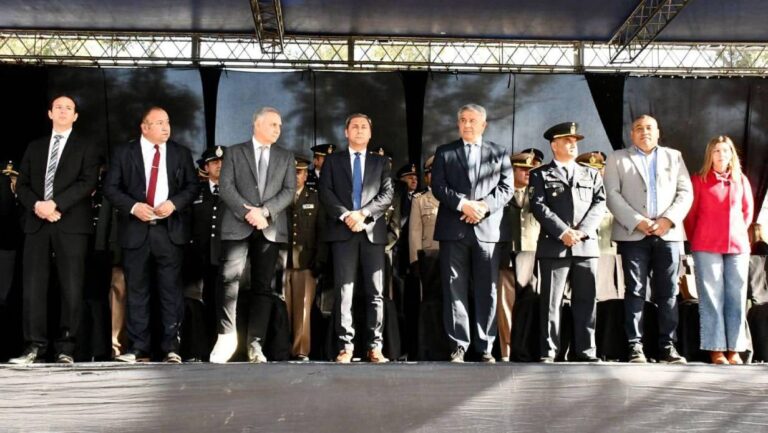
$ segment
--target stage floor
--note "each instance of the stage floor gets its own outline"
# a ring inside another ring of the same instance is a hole
[[[308,363],[226,364],[144,364],[86,363],[67,366],[40,364],[24,367],[0,365],[0,432],[308,432],[625,432],[708,431],[717,432],[768,432],[768,365],[723,366],[699,365],[561,364],[500,363],[496,364],[405,363],[340,365],[314,362]]]

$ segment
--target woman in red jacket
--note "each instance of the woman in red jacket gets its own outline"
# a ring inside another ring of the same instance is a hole
[[[741,166],[732,141],[728,136],[719,136],[711,139],[706,148],[704,162],[700,171],[692,176],[694,199],[692,207],[685,221],[685,228],[694,258],[696,279],[699,297],[701,349],[710,351],[712,364],[742,364],[738,354],[747,349],[746,322],[746,297],[750,247],[747,230],[752,220],[754,207],[750,183],[741,171]]]

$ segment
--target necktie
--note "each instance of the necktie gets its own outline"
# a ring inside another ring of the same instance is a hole
[[[467,156],[469,172],[469,176],[471,184],[472,191],[471,198],[474,199],[474,192],[477,182],[477,165],[478,160],[477,149],[478,146],[470,143],[467,149]]]
[[[524,204],[524,198],[525,190],[523,189],[516,189],[514,193],[515,200],[518,207],[522,208]]]
[[[155,144],[154,146],[155,152],[152,162],[150,177],[147,193],[147,203],[151,206],[155,206],[154,200],[156,191],[160,160],[160,156],[159,145]]]
[[[59,149],[60,143],[63,136],[58,134],[54,136],[54,142],[52,146],[50,158],[45,177],[44,190],[44,199],[47,200],[51,199],[53,194],[53,185],[56,169],[57,170]]]
[[[564,173],[565,178],[569,184],[571,181],[571,179],[569,171],[567,167],[563,165],[562,169]]]
[[[212,193],[213,197],[213,201],[214,205],[218,204],[219,200],[219,186],[220,185],[216,184],[214,186],[213,184],[213,189]]]
[[[362,177],[362,173],[360,156],[360,152],[355,152],[354,166],[353,171],[353,210],[358,210],[361,208],[362,196],[362,188],[363,184]]]
[[[266,185],[267,173],[267,157],[266,152],[268,148],[267,146],[261,146],[261,150],[258,165],[258,186],[260,194],[263,201],[264,189]]]

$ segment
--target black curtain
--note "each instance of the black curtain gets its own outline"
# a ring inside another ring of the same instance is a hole
[[[624,86],[627,74],[599,74],[589,73],[585,75],[592,97],[606,133],[613,149],[617,150],[624,148],[622,125],[624,124],[623,114]]]

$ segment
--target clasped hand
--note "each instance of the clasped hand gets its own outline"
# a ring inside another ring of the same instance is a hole
[[[655,235],[660,237],[665,235],[669,231],[672,226],[672,221],[665,217],[661,217],[655,220],[647,219],[642,221],[636,226],[636,230],[637,230],[643,233],[647,236]]]
[[[261,208],[256,207],[245,204],[243,205],[248,211],[245,216],[247,222],[258,230],[262,230],[269,226],[268,219],[264,216]]]
[[[47,221],[51,222],[55,222],[61,219],[61,213],[56,209],[57,207],[56,203],[53,200],[37,201],[34,206],[34,211],[36,216]]]
[[[352,211],[344,218],[344,222],[351,231],[356,232],[362,232],[365,228],[365,217],[362,212],[358,210],[359,211]]]
[[[477,224],[484,218],[487,213],[489,209],[486,203],[482,201],[466,201],[462,207],[462,214],[460,218],[461,221],[471,224]]]
[[[585,233],[579,230],[573,229],[568,229],[561,237],[561,241],[568,247],[572,247],[576,245],[580,242],[587,237]]]
[[[140,220],[144,222],[148,222],[154,219],[165,218],[171,215],[175,210],[175,205],[170,200],[166,200],[156,207],[153,207],[146,203],[137,203],[133,210],[133,214]]]

